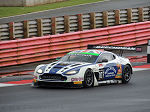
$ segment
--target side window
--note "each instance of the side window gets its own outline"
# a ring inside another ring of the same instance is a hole
[[[103,55],[102,53],[98,59],[97,63],[101,63],[103,59],[106,59],[105,56],[106,58],[105,53],[103,53]]]
[[[112,60],[116,59],[116,56],[112,54]]]
[[[105,53],[101,54],[97,62],[97,63],[101,63],[103,59],[107,59],[109,61],[116,59],[115,55],[114,55],[110,53]]]

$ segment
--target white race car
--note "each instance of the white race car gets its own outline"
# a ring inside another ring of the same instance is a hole
[[[32,85],[35,87],[47,86],[54,87],[89,87],[98,86],[102,81],[113,80],[121,80],[123,84],[124,83],[128,83],[131,77],[132,73],[133,73],[131,64],[129,60],[129,59],[119,56],[111,52],[91,49],[90,50],[86,49],[88,50],[79,50],[70,52],[63,57],[59,60],[55,62],[48,64],[42,64],[37,66],[34,73],[34,79]]]

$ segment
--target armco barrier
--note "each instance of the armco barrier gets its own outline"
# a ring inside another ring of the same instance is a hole
[[[45,36],[41,37],[35,37],[31,38],[14,40],[10,41],[4,41],[0,42],[0,67],[22,64],[39,61],[53,59],[57,57],[63,56],[65,54],[70,51],[80,49],[86,49],[86,46],[89,44],[109,45],[122,46],[134,46],[138,45],[147,44],[147,40],[149,40],[150,38],[150,21],[145,22],[137,23],[136,23],[105,28],[82,31],[71,33],[62,34]]]
[[[3,72],[1,73],[0,71],[0,78],[11,76],[16,76],[27,75],[31,75],[31,72],[34,72],[34,70],[24,70],[22,71],[15,71]]]
[[[130,61],[131,62],[147,62],[147,56],[131,56],[127,57]]]

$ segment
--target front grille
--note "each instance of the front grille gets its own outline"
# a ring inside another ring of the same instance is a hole
[[[63,81],[67,80],[67,77],[63,76],[59,74],[44,74],[40,76],[40,79],[45,79],[56,80]]]
[[[58,87],[69,88],[67,87],[72,88],[80,88],[84,86],[82,84],[78,84],[74,85],[73,82],[49,82],[39,81],[38,84],[40,87],[56,87],[57,88]]]

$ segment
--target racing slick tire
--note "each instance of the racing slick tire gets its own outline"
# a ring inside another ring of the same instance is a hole
[[[131,69],[129,65],[125,65],[124,69],[123,70],[122,79],[122,83],[125,84],[126,84],[130,81],[131,77],[132,74]]]
[[[88,88],[89,88],[94,86],[94,74],[92,70],[91,69],[87,69],[84,75],[84,78],[83,87]]]

